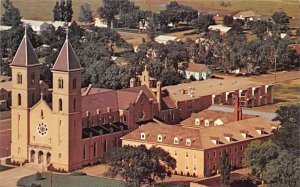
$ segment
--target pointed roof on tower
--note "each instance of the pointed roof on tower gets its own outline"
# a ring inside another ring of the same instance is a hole
[[[31,43],[27,35],[26,29],[25,28],[25,33],[23,38],[16,53],[12,62],[10,65],[13,66],[27,67],[32,66],[41,65],[39,62],[35,52]]]
[[[52,70],[57,71],[65,71],[65,72],[82,70],[82,68],[68,39],[68,34],[67,32],[66,40],[60,52],[52,69]]]

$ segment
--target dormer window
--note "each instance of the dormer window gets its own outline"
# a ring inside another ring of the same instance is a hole
[[[257,127],[255,128],[257,133],[261,135],[265,134],[264,130],[265,129],[261,127]]]
[[[212,137],[210,138],[213,144],[214,143],[216,145],[222,143],[220,142],[218,137]]]
[[[157,141],[160,142],[162,142],[163,138],[161,134],[160,133],[157,137]]]
[[[145,133],[141,133],[141,139],[144,140],[146,139],[146,134]]]
[[[245,138],[247,138],[251,137],[248,131],[244,130],[242,130],[240,131],[241,135]]]
[[[187,138],[189,139],[186,139],[186,146],[191,146],[191,139]]]
[[[179,144],[179,139],[180,138],[176,137],[174,139],[174,144]]]
[[[72,88],[75,89],[76,89],[76,83],[77,85],[76,80],[76,79],[75,77],[72,81]]]
[[[206,119],[205,122],[204,126],[209,126],[210,123],[209,120]]]
[[[200,124],[200,120],[201,119],[197,118],[195,120],[195,125],[199,126]]]
[[[230,134],[224,134],[225,139],[229,142],[233,141],[234,139],[231,137],[234,135]]]

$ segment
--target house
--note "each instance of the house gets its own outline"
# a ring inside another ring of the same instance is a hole
[[[256,19],[254,18],[258,16],[254,11],[250,10],[246,11],[244,11],[240,12],[233,16],[233,19],[241,19],[245,21],[253,21]]]
[[[148,148],[155,146],[163,149],[176,159],[176,167],[174,174],[202,177],[209,171],[214,174],[219,173],[219,159],[222,153],[228,152],[230,164],[234,167],[241,167],[245,149],[249,143],[256,140],[267,141],[272,134],[272,130],[279,127],[279,123],[274,121],[268,120],[262,117],[253,117],[246,119],[227,123],[220,125],[216,125],[210,124],[206,126],[202,126],[192,123],[187,126],[183,125],[169,125],[157,123],[150,123],[141,126],[134,131],[122,137],[122,146],[128,145],[135,146],[144,145]]]
[[[0,107],[0,111],[6,110],[10,110],[11,102],[11,95],[12,83],[11,79],[5,76],[0,76]]]
[[[55,22],[48,22],[48,23],[53,25],[57,31],[58,27],[64,27],[72,25],[71,24],[71,22],[57,21],[53,21]]]
[[[108,25],[107,21],[101,18],[95,18],[95,26],[98,27],[102,27],[107,28],[108,26]]]
[[[3,31],[11,29],[11,26],[8,26],[0,25],[0,31]]]
[[[23,21],[23,26],[28,25],[34,30],[32,31],[39,32],[47,30],[50,25],[48,22],[44,21],[31,20],[21,19],[22,23]]]
[[[229,27],[221,25],[211,25],[207,28],[209,29],[207,30],[220,32],[221,35],[226,35],[231,29],[231,27]]]
[[[170,41],[179,41],[179,39],[177,37],[173,36],[164,35],[160,35],[156,37],[155,40],[156,42],[160,43],[165,44]]]
[[[182,75],[187,79],[191,79],[192,76],[195,80],[204,80],[209,78],[212,73],[212,71],[204,64],[189,63],[186,69],[184,70],[179,70]]]

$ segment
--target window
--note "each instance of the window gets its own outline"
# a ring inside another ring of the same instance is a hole
[[[59,157],[60,160],[61,156],[61,154],[60,152],[58,157]]]
[[[179,144],[179,140],[178,137],[175,137],[174,140],[174,144]]]
[[[143,119],[145,115],[145,114],[142,110],[139,114],[139,119]]]
[[[86,157],[86,147],[84,143],[83,148],[83,159],[87,158]]]
[[[141,139],[145,140],[146,138],[146,137],[145,133],[141,133]]]
[[[160,142],[162,142],[162,135],[158,135],[157,137],[157,141]]]
[[[194,164],[193,170],[196,171],[196,166]]]
[[[235,152],[237,152],[238,148],[238,146],[235,146]]]
[[[177,151],[175,149],[174,155],[177,156]]]
[[[205,120],[205,126],[209,126],[209,120]]]
[[[35,95],[36,94],[32,93],[32,102],[31,100],[32,104],[33,105],[35,101]]]
[[[96,142],[94,142],[93,149],[93,156],[96,157]]]
[[[126,115],[123,116],[123,121],[126,122]]]
[[[75,77],[72,81],[72,88],[75,89],[76,89],[76,79]]]
[[[189,157],[189,155],[187,151],[185,155],[187,156],[185,157]]]
[[[63,89],[63,80],[64,79],[60,78],[58,80],[58,87],[59,89]]]
[[[74,98],[73,101],[73,110],[75,113],[76,109],[76,98]]]
[[[23,74],[19,73],[17,75],[17,82],[18,84],[22,84],[22,75]]]
[[[42,120],[44,116],[43,114],[43,110],[41,110],[41,116]]]
[[[188,170],[188,166],[187,164],[185,169]]]
[[[186,146],[191,146],[191,140],[190,139],[186,139]]]
[[[232,153],[232,149],[230,147],[229,149],[229,153],[231,154]]]
[[[33,141],[36,141],[36,139],[34,135],[33,137]]]
[[[62,111],[62,99],[59,99],[59,111]]]
[[[195,120],[195,125],[199,126],[200,125],[200,121],[197,117]]]
[[[213,155],[215,158],[216,156],[216,152],[214,150]]]
[[[243,151],[243,145],[241,145],[240,148],[241,151]]]
[[[18,104],[20,107],[21,103],[21,94],[19,92],[18,97]]]
[[[35,74],[33,72],[31,75],[31,84],[35,84]]]
[[[210,154],[208,152],[207,156],[208,160],[210,158]]]

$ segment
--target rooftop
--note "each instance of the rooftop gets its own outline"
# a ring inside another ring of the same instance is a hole
[[[273,128],[279,126],[279,122],[270,121],[262,117],[255,117],[239,121],[233,122],[228,123],[221,126],[212,126],[204,128],[193,128],[184,126],[176,125],[170,125],[154,123],[148,123],[147,125],[143,125],[139,128],[121,138],[121,139],[134,141],[151,143],[156,144],[169,145],[194,149],[208,149],[221,146],[235,143],[238,141],[245,141],[270,135]],[[249,135],[246,139],[243,135],[242,135],[241,131],[248,131]],[[157,136],[161,134],[163,137],[162,143],[157,141]],[[191,145],[189,146],[186,145],[186,140],[191,139]],[[146,137],[145,140],[141,139],[141,133],[145,133]],[[224,137],[230,135],[233,141],[229,141]],[[174,144],[174,139],[176,136],[179,140],[178,144]],[[264,133],[258,133],[257,130],[259,128],[263,129]],[[211,140],[216,140],[220,141],[220,144],[216,144]]]
[[[206,72],[208,71],[208,67],[204,64],[189,63],[187,69],[186,67],[185,71],[196,72]]]
[[[210,79],[202,81],[194,81],[190,83],[184,83],[176,85],[170,86],[165,87],[166,90],[168,90],[170,96],[176,101],[183,101],[192,99],[192,98],[188,93],[188,92],[192,92],[193,93],[193,97],[196,98],[203,96],[211,95],[215,94],[216,95],[226,92],[233,91],[240,89],[247,89],[251,87],[255,87],[260,86],[263,84],[261,83],[247,80],[247,78],[242,78],[236,79],[233,77],[226,77],[223,79]],[[180,91],[184,90],[188,91],[184,94]]]
[[[218,31],[226,33],[227,32],[231,29],[231,27],[227,27],[222,25],[210,25],[208,28],[209,30]]]

